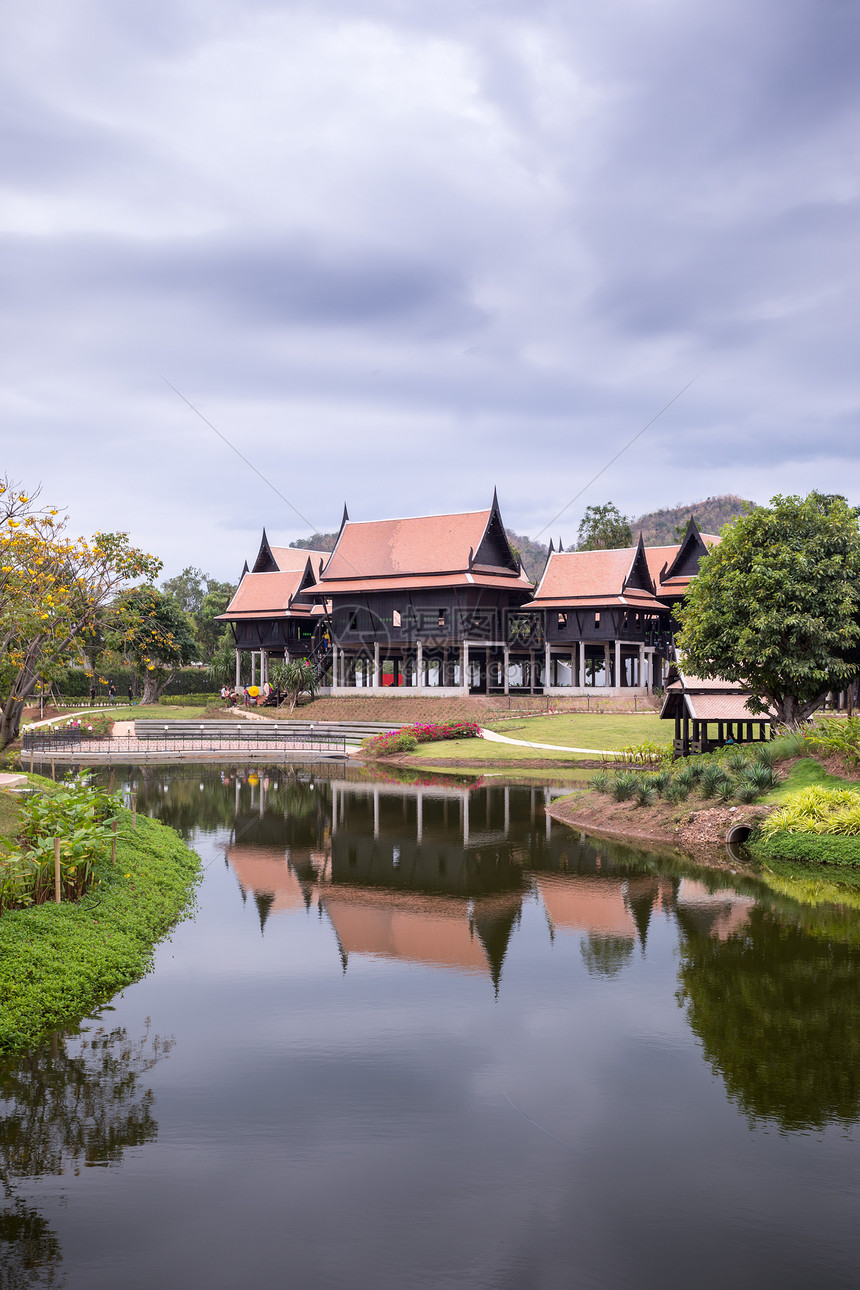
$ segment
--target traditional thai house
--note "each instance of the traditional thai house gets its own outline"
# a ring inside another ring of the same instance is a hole
[[[268,679],[268,659],[273,656],[278,659],[307,658],[313,650],[316,631],[325,616],[326,607],[307,592],[315,583],[322,563],[328,559],[329,553],[286,547],[271,547],[264,528],[259,552],[251,570],[245,565],[236,593],[219,620],[232,623],[236,648],[236,685],[240,683],[242,652],[251,654],[251,680],[262,685]]]
[[[710,544],[719,540],[701,534],[692,518],[680,544],[647,549],[642,542],[620,550],[566,552],[552,545],[537,589],[532,585],[508,539],[495,493],[490,507],[481,511],[362,522],[351,521],[346,510],[332,554],[271,546],[264,531],[254,566],[245,569],[236,595],[221,618],[234,626],[239,683],[241,653],[251,654],[253,680],[266,680],[269,658],[313,657],[325,690],[337,693],[358,689],[395,696],[531,693],[567,694],[650,692],[661,685],[666,664],[673,660],[673,607],[682,600]]]
[[[471,512],[363,522],[350,521],[346,510],[336,545],[314,586],[306,590],[322,604],[330,605],[331,685],[333,694],[360,688],[392,695],[449,695],[507,693],[512,689],[534,689],[539,680],[535,665],[536,651],[542,651],[539,619],[518,612],[534,590],[507,538],[496,494],[489,509]]]
[[[704,680],[681,673],[676,670],[676,678],[667,686],[660,714],[661,718],[675,720],[674,751],[677,756],[687,756],[693,753],[707,753],[728,743],[743,743],[770,739],[773,713],[753,714],[747,705],[751,695],[740,684],[720,679]]]
[[[642,538],[634,548],[566,552],[552,548],[534,596],[523,609],[540,618],[545,641],[544,693],[584,693],[596,686],[610,693],[633,689],[648,693],[661,681],[663,657],[667,657],[671,641],[669,609],[657,596]]]

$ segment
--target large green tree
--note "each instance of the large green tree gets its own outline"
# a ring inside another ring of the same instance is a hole
[[[603,505],[587,507],[579,527],[577,542],[577,549],[582,551],[618,549],[631,546],[634,542],[629,520],[621,514],[613,503],[609,502]]]
[[[857,511],[842,498],[812,492],[807,498],[774,496],[769,507],[760,507],[727,526],[720,542],[704,560],[678,616],[681,627],[678,643],[685,666],[698,677],[738,681],[754,695],[748,706],[757,713],[772,709],[779,721],[790,724],[802,721],[820,706],[829,690],[841,688],[857,674],[857,647],[860,642],[860,534]]]
[[[197,567],[188,566],[177,575],[161,584],[162,591],[173,598],[190,620],[198,643],[197,656],[202,661],[211,662],[221,639],[226,631],[226,624],[216,621],[218,615],[222,614],[231,600],[235,590],[234,584],[218,581]]]

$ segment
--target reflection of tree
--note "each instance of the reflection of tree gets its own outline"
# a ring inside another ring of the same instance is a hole
[[[703,1042],[705,1056],[725,1083],[729,1095],[751,1117],[775,1120],[784,1129],[820,1128],[831,1122],[854,1123],[860,1113],[860,994],[857,989],[860,948],[812,936],[774,917],[772,912],[759,906],[753,909],[744,932],[722,941],[689,931],[682,942],[680,1002],[686,1002],[689,1024]]]
[[[141,1078],[171,1049],[173,1041],[150,1036],[148,1027],[141,1040],[131,1041],[124,1029],[95,1029],[80,1036],[71,1050],[63,1036],[13,1062],[0,1065],[0,1182],[8,1204],[0,1216],[0,1287],[52,1285],[62,1256],[58,1242],[40,1214],[16,1197],[17,1187],[26,1180],[49,1174],[79,1173],[81,1167],[119,1163],[126,1148],[155,1140],[158,1126],[152,1115],[153,1092],[141,1086]]]
[[[580,943],[580,952],[590,975],[615,976],[631,961],[634,951],[634,940],[631,938],[590,933]]]
[[[46,1221],[35,1209],[16,1199],[0,1215],[0,1285],[5,1290],[29,1290],[36,1287],[47,1287],[62,1284],[60,1264],[62,1260],[62,1252],[58,1239]]]

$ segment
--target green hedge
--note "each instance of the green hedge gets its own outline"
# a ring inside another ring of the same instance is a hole
[[[754,836],[746,846],[754,857],[766,863],[771,860],[790,861],[801,864],[814,865],[860,866],[860,836],[843,836],[777,831],[766,838]]]
[[[192,904],[191,895],[201,873],[201,862],[172,829],[140,815],[133,833],[130,812],[121,811],[116,866],[111,865],[109,856],[96,862],[96,883],[79,903],[47,904],[5,914],[0,920],[0,1053],[16,1052],[38,1042],[47,1031],[73,1023],[150,970],[155,945]]]
[[[161,705],[183,707],[188,706],[193,707],[198,706],[203,707],[213,704],[221,704],[220,694],[216,692],[209,693],[196,693],[177,695],[163,695],[159,701]]]
[[[168,694],[191,694],[200,693],[202,687],[212,683],[209,668],[183,668],[177,672],[167,689]],[[76,668],[67,668],[59,675],[54,686],[54,691],[67,698],[89,698],[91,679],[85,672]],[[119,699],[126,699],[129,685],[138,697],[142,691],[142,682],[131,669],[116,668],[101,673],[108,684],[97,684],[97,697],[107,696],[109,682],[113,682],[116,687]]]

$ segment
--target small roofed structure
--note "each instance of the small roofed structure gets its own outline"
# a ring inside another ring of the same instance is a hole
[[[744,743],[769,740],[775,712],[753,713],[747,704],[752,695],[738,683],[719,679],[705,680],[678,672],[677,678],[667,686],[660,715],[662,719],[671,719],[675,721],[674,748],[676,756],[687,756],[691,753],[706,753],[730,743]]]

